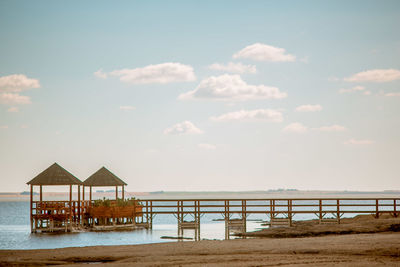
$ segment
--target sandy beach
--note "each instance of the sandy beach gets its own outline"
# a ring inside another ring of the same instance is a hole
[[[0,251],[0,266],[38,266],[51,265],[74,266],[86,266],[90,264],[99,264],[103,266],[340,266],[400,266],[400,233],[386,232],[384,233],[336,235],[318,237],[296,238],[279,238],[241,239],[222,241],[176,242],[157,244],[121,246],[103,246],[76,248],[68,248],[49,250],[6,250]]]

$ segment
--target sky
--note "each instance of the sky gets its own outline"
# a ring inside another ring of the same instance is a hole
[[[28,190],[27,182],[55,162],[83,181],[103,165],[128,183],[127,191],[230,191],[293,188],[307,190],[348,190],[371,191],[400,189],[400,15],[400,1],[97,1],[34,1],[2,0],[0,8],[0,192],[14,192]]]

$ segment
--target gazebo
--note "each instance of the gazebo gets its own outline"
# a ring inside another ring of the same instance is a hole
[[[79,216],[76,218],[79,222],[81,214],[80,199],[80,186],[83,184],[80,180],[56,163],[54,163],[49,167],[27,183],[30,187],[30,210],[31,232],[35,232],[39,229],[42,230],[48,230],[53,231],[54,221],[62,225],[67,229],[67,225],[72,225],[72,217]],[[69,201],[43,201],[43,186],[69,186]],[[77,185],[78,189],[77,213],[75,209],[75,204],[72,200],[72,193],[73,185]],[[34,186],[39,186],[40,190],[39,197],[39,201],[33,201],[33,190]]]
[[[85,194],[85,187],[89,187],[90,189],[89,199],[91,202],[92,198],[92,187],[108,187],[115,186],[115,196],[117,201],[118,199],[118,187],[121,186],[122,188],[122,199],[125,199],[124,186],[127,185],[127,184],[106,168],[104,166],[101,168],[93,174],[83,182],[83,198]]]
[[[86,215],[85,213],[85,223],[97,230],[101,229],[105,229],[125,228],[130,228],[135,227],[135,218],[142,215],[142,206],[135,199],[125,200],[125,193],[124,188],[127,184],[106,168],[102,167],[83,182],[83,195],[86,186],[90,188],[90,201],[91,205]],[[96,200],[92,201],[92,187],[115,187],[115,200]],[[118,199],[118,187],[122,187],[122,198]]]

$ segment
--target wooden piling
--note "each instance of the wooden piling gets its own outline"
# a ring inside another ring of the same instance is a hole
[[[31,233],[33,233],[33,206],[33,186],[31,183],[30,188],[30,219]]]

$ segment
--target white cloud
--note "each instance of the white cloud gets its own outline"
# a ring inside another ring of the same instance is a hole
[[[132,106],[120,106],[119,109],[124,111],[128,111],[133,110],[136,108]]]
[[[102,79],[106,79],[108,76],[108,74],[102,71],[104,70],[100,69],[98,71],[94,72],[94,76],[95,76]]]
[[[0,104],[6,104],[10,105],[21,104],[30,104],[31,102],[30,97],[17,94],[18,93],[1,93],[0,96]]]
[[[286,126],[283,130],[283,132],[287,132],[287,133],[291,132],[296,133],[305,133],[309,131],[310,130],[324,132],[342,132],[347,130],[346,127],[339,125],[324,126],[315,128],[310,128],[300,123],[296,122],[297,123],[292,123]]]
[[[114,76],[119,77],[120,81],[133,84],[144,84],[155,83],[164,84],[168,83],[179,82],[194,81],[196,78],[192,66],[186,65],[179,63],[161,63],[163,64],[150,65],[140,68],[115,70],[107,74],[110,76]],[[105,77],[101,69],[98,75]]]
[[[397,97],[395,96],[400,97],[400,92],[393,92],[391,93],[386,93],[383,95],[390,97]]]
[[[247,73],[251,73],[253,74],[257,72],[256,67],[257,66],[251,65],[245,65],[241,63],[236,63],[230,62],[226,65],[224,65],[219,63],[215,63],[209,66],[208,68],[212,70],[229,72],[232,73],[237,73],[242,74]]]
[[[371,95],[371,92],[369,91],[365,91],[364,90],[363,95]]]
[[[2,125],[1,124],[0,129],[7,129],[10,128],[6,125]]]
[[[210,120],[222,122],[227,121],[257,121],[278,122],[282,122],[283,120],[283,116],[281,112],[276,110],[266,109],[259,109],[255,110],[241,110],[239,111],[226,113],[219,116],[209,118],[212,119]]]
[[[239,58],[250,59],[258,61],[284,62],[292,62],[296,60],[295,56],[290,54],[286,54],[285,49],[264,44],[260,43],[255,43],[244,48],[238,52],[233,55],[233,58],[237,59]]]
[[[322,106],[318,104],[316,105],[302,105],[297,107],[296,110],[298,112],[311,112],[320,111],[322,110]]]
[[[372,69],[374,70],[370,70],[362,72],[357,73],[349,77],[344,79],[345,81],[354,82],[388,82],[400,79],[400,70],[394,69]]]
[[[324,126],[317,128],[314,129],[320,131],[325,132],[340,132],[348,130],[346,128],[346,127],[339,125],[333,125],[329,126]]]
[[[207,99],[225,101],[240,101],[260,99],[278,99],[287,97],[287,93],[280,92],[279,88],[262,85],[250,85],[243,81],[239,75],[233,75],[226,74],[219,76],[212,76],[202,80],[196,89],[180,95],[179,99],[183,100],[188,99]]]
[[[370,145],[374,143],[374,141],[366,139],[360,140],[355,139],[351,139],[345,142],[344,143],[344,144],[355,145]]]
[[[198,143],[198,147],[205,150],[215,150],[216,148],[216,146],[211,144],[204,143],[200,143],[199,145]]]
[[[17,107],[11,107],[7,109],[7,113],[8,112],[14,113],[19,111],[19,108]]]
[[[190,134],[201,134],[204,132],[203,131],[196,127],[192,122],[188,121],[185,121],[181,123],[178,123],[164,130],[164,134],[168,135],[169,134],[173,135]]]
[[[343,89],[343,88],[339,90],[339,93],[343,94],[345,93],[349,93],[361,91],[365,90],[365,87],[363,86],[357,86],[347,89]]]
[[[13,75],[12,75],[0,77],[0,92],[21,92],[21,91],[30,89],[35,88],[39,88],[40,86],[39,80],[29,78],[22,74],[15,74]]]
[[[302,134],[308,132],[308,128],[302,124],[295,122],[297,123],[292,123],[288,125],[284,128],[283,127],[283,132],[290,133],[298,133]]]

